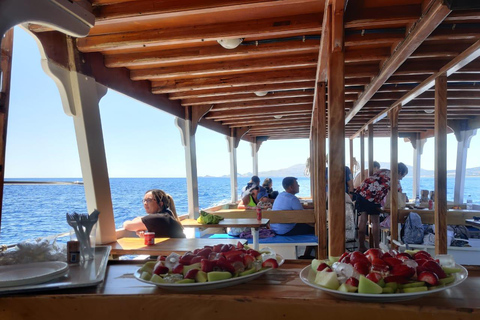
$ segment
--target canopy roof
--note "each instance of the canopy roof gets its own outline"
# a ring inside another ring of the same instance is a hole
[[[84,61],[89,62],[90,70],[84,69],[104,85],[180,117],[190,117],[190,113],[204,115],[199,124],[229,135],[234,127],[246,133],[243,138],[249,140],[261,137],[272,139],[309,138],[316,81],[322,81],[326,71],[318,60],[322,56],[321,43],[325,1],[313,0],[139,0],[74,0],[95,15],[96,21],[88,36],[76,39],[75,43]],[[448,74],[448,118],[453,128],[455,119],[462,128],[479,128],[480,102],[480,62],[477,58],[480,49],[480,9],[478,1],[396,0],[355,0],[347,3],[344,15],[345,37],[345,137],[354,137],[369,123],[375,123],[375,136],[388,136],[390,128],[386,111],[395,106],[403,105],[399,115],[399,135],[408,137],[413,134],[432,135],[434,124],[434,94],[432,78],[440,72]],[[30,25],[45,45],[51,42],[56,32],[42,26]],[[236,49],[224,49],[216,40],[240,38],[244,40]],[[255,92],[269,92],[263,96],[257,96]]]

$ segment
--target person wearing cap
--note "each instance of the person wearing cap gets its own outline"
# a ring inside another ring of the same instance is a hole
[[[246,186],[242,188],[242,198],[249,194],[252,188],[256,186],[259,186],[260,188],[260,180],[258,176],[252,176],[250,181],[248,182]]]
[[[258,194],[260,190],[260,186],[256,185],[246,191],[248,191],[242,198],[242,202],[246,209],[252,209],[256,207],[258,202]]]
[[[299,192],[299,185],[296,177],[287,177],[282,180],[282,185],[285,191],[280,193],[275,200],[273,204],[272,210],[304,210],[303,206],[300,201],[295,195]],[[277,235],[288,235],[311,234],[315,233],[314,227],[308,224],[300,223],[285,223],[283,224],[271,224],[271,229],[273,229]]]

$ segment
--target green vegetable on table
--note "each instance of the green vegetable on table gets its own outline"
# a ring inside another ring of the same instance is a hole
[[[219,222],[220,221],[224,219],[223,217],[205,212],[206,211],[201,210],[200,212],[200,216],[197,218],[197,222],[201,224],[218,224]]]

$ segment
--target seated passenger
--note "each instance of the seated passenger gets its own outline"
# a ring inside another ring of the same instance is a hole
[[[259,208],[264,209],[262,210],[267,210],[272,208],[272,204],[271,199],[268,198],[268,194],[267,191],[260,191],[257,196],[258,201],[257,206]]]
[[[304,209],[299,199],[295,196],[299,191],[299,186],[296,178],[292,177],[285,177],[282,182],[282,186],[284,187],[285,191],[279,194],[275,200],[273,205],[272,210],[302,210]],[[277,235],[285,235],[314,234],[315,232],[314,226],[308,224],[300,223],[285,223],[283,224],[271,224],[271,229],[273,229]]]
[[[252,209],[256,208],[258,201],[257,197],[259,192],[259,186],[254,186],[246,192],[242,198],[242,202],[241,202],[245,207],[245,209]]]
[[[272,179],[270,178],[266,178],[263,183],[262,186],[266,191],[268,194],[268,198],[271,199],[275,199],[278,195],[278,191],[273,191],[272,185],[273,185]]]
[[[158,238],[166,237],[171,238],[185,238],[182,226],[175,211],[173,199],[163,191],[158,189],[153,189],[146,192],[142,201],[147,215],[142,217],[138,217],[132,220],[125,221],[123,225],[124,229],[130,231],[135,231],[141,238],[145,232],[155,232],[155,237]]]

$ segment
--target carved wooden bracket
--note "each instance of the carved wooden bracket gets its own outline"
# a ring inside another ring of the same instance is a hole
[[[256,146],[256,152],[258,152],[261,145],[261,144],[269,139],[269,136],[258,136],[255,138]]]
[[[239,128],[232,128],[232,136],[234,139],[234,143],[233,147],[236,148],[237,148],[241,139],[250,129],[250,127],[241,127]]]
[[[198,126],[198,124],[205,115],[212,109],[213,105],[203,105],[199,106],[192,106],[191,108],[191,112],[192,120],[191,118],[192,124],[192,134],[195,134]]]

